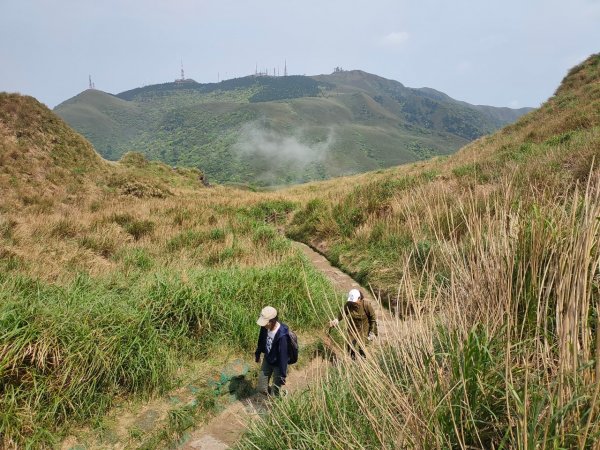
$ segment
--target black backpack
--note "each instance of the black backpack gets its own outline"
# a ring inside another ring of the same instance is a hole
[[[288,329],[288,364],[294,364],[297,362],[298,358],[299,349],[297,336],[292,330]]]

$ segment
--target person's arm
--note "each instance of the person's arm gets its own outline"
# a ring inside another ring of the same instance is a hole
[[[256,351],[255,352],[255,360],[257,363],[260,362],[260,355],[262,351],[264,336],[266,334],[266,330],[265,329],[261,327],[259,334]]]
[[[369,325],[369,333],[373,333],[375,335],[379,334],[378,333],[376,316],[373,308],[371,304],[367,303],[366,313],[367,313]]]
[[[332,327],[337,326],[343,319],[344,317],[347,313],[347,303],[346,303],[340,312],[337,319],[335,319],[331,320],[329,324],[331,328]]]

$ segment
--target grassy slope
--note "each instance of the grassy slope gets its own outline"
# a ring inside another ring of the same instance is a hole
[[[318,246],[343,267],[388,293],[401,293],[400,311],[417,314],[417,320],[402,322],[394,332],[392,346],[364,364],[347,365],[315,389],[282,402],[267,426],[259,425],[247,439],[261,448],[271,448],[282,440],[293,448],[500,447],[593,445],[599,430],[595,398],[595,305],[597,301],[598,171],[588,172],[599,147],[599,56],[595,56],[571,72],[553,99],[540,109],[494,136],[481,139],[450,158],[300,187],[283,193],[257,194],[220,188],[199,189],[198,171],[175,172],[167,166],[148,162],[134,153],[115,166],[82,149],[91,148],[40,105],[17,96],[2,97],[2,130],[2,201],[0,235],[2,274],[0,373],[3,406],[0,433],[4,447],[50,444],[63,425],[103,413],[117,394],[149,393],[166,388],[177,362],[209,350],[222,335],[211,335],[210,323],[222,319],[220,329],[239,327],[238,336],[252,336],[252,318],[263,299],[289,296],[284,306],[293,326],[317,324],[323,315],[306,308],[305,286],[295,283],[303,264],[271,227],[298,203],[304,204],[288,232]],[[332,294],[321,278],[306,268],[312,297],[321,303]],[[45,196],[31,201],[26,191],[36,179]],[[576,181],[591,183],[588,197],[577,194]],[[216,304],[228,313],[214,317]],[[573,303],[572,291],[584,302]],[[65,177],[49,177],[57,169]],[[248,338],[232,345],[245,347]]]
[[[368,360],[339,366],[311,391],[279,403],[273,414],[255,425],[239,448],[277,448],[279,441],[291,448],[596,448],[600,440],[598,319],[600,296],[600,174],[596,162],[600,156],[600,55],[594,55],[570,71],[555,95],[545,105],[494,135],[480,139],[448,158],[365,175],[293,188],[286,197],[305,203],[288,228],[288,234],[317,246],[332,259],[392,302],[401,319],[388,333],[388,342],[373,345]]]
[[[176,168],[146,160],[141,154],[127,153],[118,164],[102,160],[89,144],[43,105],[28,97],[0,93],[0,186],[3,194],[0,200],[0,429],[0,448],[51,447],[74,424],[99,420],[116,399],[156,395],[176,385],[182,365],[214,355],[250,355],[256,334],[255,317],[267,299],[274,302],[287,322],[300,331],[314,328],[319,320],[305,294],[309,288],[318,312],[335,293],[324,279],[313,271],[273,226],[294,206],[273,194],[264,196],[220,187],[204,188],[199,170]]]
[[[568,88],[577,74],[572,74],[567,77],[554,97],[539,109],[527,115],[494,135],[482,138],[460,150],[456,155],[446,158],[348,179],[345,183],[331,182],[330,201],[322,202],[312,215],[309,208],[297,216],[290,230],[291,234],[328,252],[351,272],[364,274],[365,279],[391,292],[395,291],[394,283],[402,272],[397,263],[404,257],[404,252],[414,251],[417,243],[407,236],[404,247],[393,247],[376,257],[377,248],[366,245],[370,233],[381,233],[385,237],[401,231],[401,217],[409,207],[416,208],[416,200],[410,200],[418,191],[422,196],[444,191],[447,196],[488,195],[510,176],[520,190],[532,190],[532,183],[567,185],[575,180],[586,178],[592,160],[596,156],[599,115],[598,103],[595,97],[597,88],[592,69],[586,69],[593,74],[578,86]],[[388,273],[392,284],[385,284],[379,272]],[[429,232],[420,237],[424,241],[434,238]],[[296,188],[293,192],[309,193],[309,189]],[[315,200],[321,197],[313,193]],[[398,268],[390,273],[390,267]],[[384,256],[391,260],[380,260]]]
[[[103,156],[112,160],[118,160],[123,153],[118,151],[121,142],[134,140],[143,128],[140,108],[136,105],[100,91],[92,90],[86,90],[64,103],[65,111],[61,117],[93,143],[96,147],[104,149]]]
[[[0,184],[3,194],[0,206],[5,212],[17,206],[17,202],[42,203],[52,202],[53,197],[66,197],[69,193],[74,194],[88,186],[84,174],[96,174],[108,168],[108,163],[100,158],[89,143],[65,124],[60,118],[48,113],[48,109],[33,99],[16,95],[0,94]]]
[[[402,84],[357,71],[328,76],[311,77],[249,77],[204,85],[192,81],[181,84],[170,83],[136,89],[114,96],[96,91],[87,91],[57,107],[55,111],[91,140],[102,155],[116,160],[125,151],[136,150],[171,164],[198,166],[218,181],[246,182],[258,185],[287,183],[326,178],[414,161],[436,154],[449,154],[475,137],[488,132],[515,119],[519,113],[503,111],[494,116],[495,107],[483,109],[452,100],[443,94],[432,95],[427,91],[404,88]],[[247,141],[247,136],[240,131],[248,124],[276,133],[281,147],[286,137],[293,137],[308,147],[316,148],[324,133],[335,132],[335,138],[327,148],[325,156],[314,157],[307,165],[276,152],[268,154],[254,151],[249,154],[237,151],[235,143]]]

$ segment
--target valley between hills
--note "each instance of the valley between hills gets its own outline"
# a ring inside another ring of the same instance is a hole
[[[115,95],[88,90],[52,111],[32,97],[0,92],[0,448],[179,448],[222,411],[254,396],[257,368],[254,362],[258,314],[265,304],[276,306],[283,321],[299,333],[301,358],[289,377],[313,374],[282,398],[268,400],[228,447],[241,449],[484,448],[596,448],[600,439],[599,380],[600,328],[600,54],[593,55],[570,70],[549,100],[531,112],[496,111],[465,105],[430,90],[411,90],[393,82],[353,71],[296,80],[231,80],[231,87],[155,85]],[[343,308],[349,284],[340,284],[293,241],[311,246],[368,293],[385,325],[383,334],[366,348],[366,359],[344,358],[344,328],[327,332],[327,323]],[[297,117],[306,132],[295,140],[316,151],[328,147],[327,157],[302,166],[289,160],[265,176],[266,158],[231,153],[246,123],[261,123],[261,133],[276,141]],[[330,124],[339,123],[344,132],[329,138]],[[274,189],[272,185],[318,180]],[[337,136],[355,136],[341,146]],[[332,352],[342,355],[331,365]]]

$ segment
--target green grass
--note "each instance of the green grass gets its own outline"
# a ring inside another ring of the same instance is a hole
[[[0,421],[0,435],[5,442],[36,445],[51,444],[66,424],[83,422],[103,414],[113,402],[116,395],[149,395],[162,392],[169,388],[178,363],[182,358],[201,357],[216,349],[230,349],[247,352],[253,351],[258,330],[255,321],[260,309],[269,302],[278,308],[282,319],[296,329],[305,330],[318,325],[326,304],[335,295],[327,281],[298,256],[271,267],[252,269],[188,270],[185,281],[177,274],[159,270],[150,272],[151,262],[142,251],[130,254],[132,270],[126,277],[114,275],[105,279],[95,279],[83,276],[67,286],[61,287],[6,273],[0,275],[0,346],[1,352],[0,389],[3,393]],[[28,430],[47,430],[40,436]],[[314,305],[307,299],[310,290]]]

